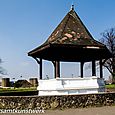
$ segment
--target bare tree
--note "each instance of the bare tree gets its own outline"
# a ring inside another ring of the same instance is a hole
[[[109,50],[112,54],[112,58],[111,58],[107,60],[103,60],[103,66],[108,69],[108,70],[111,74],[114,84],[115,82],[115,28],[111,28],[107,30],[105,30],[102,34],[101,32],[102,38],[100,40],[102,43],[106,45]]]
[[[0,57],[0,74],[6,74],[6,72],[2,66],[1,68],[2,59]]]

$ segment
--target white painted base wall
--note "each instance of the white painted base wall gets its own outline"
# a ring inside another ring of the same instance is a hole
[[[83,78],[60,78],[45,80],[41,80],[37,81],[39,82],[39,87],[38,85],[37,89],[39,92],[39,94],[37,95],[41,96],[56,95],[69,95],[84,94],[90,94],[94,93],[105,92],[105,88],[104,79],[95,77],[87,77]]]

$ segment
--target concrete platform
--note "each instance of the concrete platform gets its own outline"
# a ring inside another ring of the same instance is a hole
[[[77,78],[60,78],[45,80],[39,80],[38,83],[39,81],[39,86],[37,88],[38,92],[39,91],[38,95],[40,96],[55,95],[69,95],[84,94],[90,94],[94,93],[105,92],[105,86],[104,79],[100,78],[94,76],[94,77]]]

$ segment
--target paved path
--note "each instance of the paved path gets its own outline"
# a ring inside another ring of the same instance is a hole
[[[52,111],[45,111],[47,112],[43,115],[115,115],[115,106],[109,107],[105,106],[107,107],[100,107],[90,108],[76,109],[62,110],[64,111],[59,110],[61,111],[58,110]]]

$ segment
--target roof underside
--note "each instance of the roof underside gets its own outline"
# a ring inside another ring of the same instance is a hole
[[[93,39],[93,38],[80,19],[74,10],[71,10],[64,18],[58,26],[49,37],[45,43],[37,48],[28,53],[29,56],[41,58],[53,61],[53,60],[68,61],[90,61],[94,59],[97,60],[111,57],[111,55],[107,48],[101,43]]]

